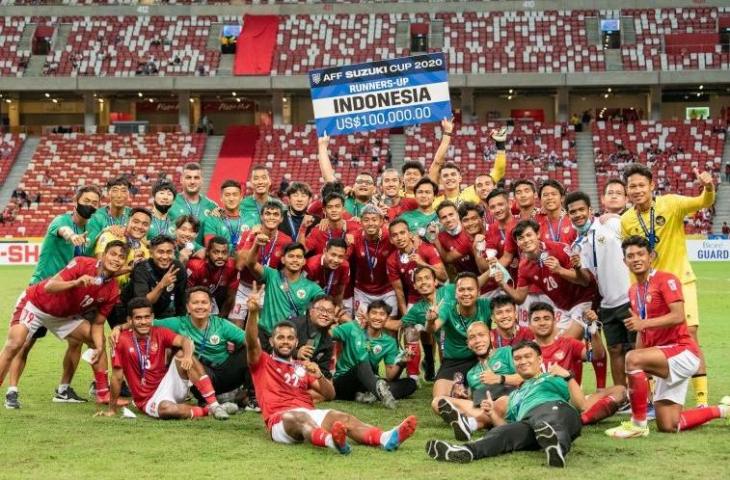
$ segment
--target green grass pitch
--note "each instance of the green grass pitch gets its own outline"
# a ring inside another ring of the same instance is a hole
[[[658,434],[654,430],[648,438],[626,441],[608,439],[602,431],[618,422],[617,416],[585,430],[570,453],[566,472],[547,471],[542,452],[524,452],[462,465],[440,464],[429,459],[424,452],[425,440],[435,438],[451,439],[451,431],[429,410],[430,388],[426,384],[412,399],[401,401],[396,411],[388,411],[379,406],[365,407],[347,402],[333,402],[327,406],[351,412],[365,421],[389,428],[411,413],[419,417],[419,431],[394,454],[358,445],[349,456],[341,457],[329,450],[303,446],[273,445],[258,414],[245,413],[223,423],[209,419],[168,422],[151,420],[140,415],[134,420],[94,418],[95,404],[76,405],[52,404],[51,396],[60,374],[64,345],[51,335],[37,344],[20,385],[22,409],[18,411],[0,410],[0,440],[2,447],[0,479],[46,478],[61,479],[157,478],[352,479],[418,479],[549,478],[556,476],[586,480],[591,478],[634,479],[643,477],[666,478],[727,478],[730,473],[730,426],[721,420],[680,435]],[[728,263],[704,263],[694,265],[699,281],[701,321],[700,338],[709,365],[710,397],[714,403],[730,392],[730,375],[727,370],[730,358],[730,324],[726,318],[730,309]],[[32,271],[31,267],[6,267],[0,270],[0,333],[4,340],[12,307]],[[85,394],[92,376],[89,367],[82,362],[73,384],[78,392]],[[592,382],[592,374],[586,374],[586,382]]]

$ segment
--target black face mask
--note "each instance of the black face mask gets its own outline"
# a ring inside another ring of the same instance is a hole
[[[162,205],[156,202],[154,202],[154,206],[156,210],[157,210],[164,215],[165,214],[169,211],[172,206],[173,205]]]
[[[77,214],[82,218],[87,220],[94,214],[97,209],[91,205],[87,205],[77,204],[76,209]]]

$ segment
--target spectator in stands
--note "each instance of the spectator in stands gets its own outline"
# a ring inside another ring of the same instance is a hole
[[[725,166],[725,180],[726,182],[730,182],[730,162],[727,162]]]
[[[582,130],[582,125],[581,120],[577,114],[573,113],[570,118],[570,123],[574,128],[576,132],[581,132]]]
[[[42,194],[38,193],[33,197],[33,202],[37,204],[35,205],[39,205],[41,202],[41,195]]]
[[[730,227],[727,222],[723,222],[722,228],[721,229],[721,233],[726,236],[730,236]]]
[[[587,126],[591,124],[592,118],[592,114],[591,116],[590,110],[585,110],[582,115],[581,121],[583,125]]]

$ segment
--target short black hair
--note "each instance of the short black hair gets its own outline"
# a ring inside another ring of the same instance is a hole
[[[185,299],[186,303],[190,302],[191,295],[198,292],[202,292],[206,293],[210,300],[211,296],[211,295],[210,291],[208,287],[202,285],[198,285],[190,288],[186,290]]]
[[[509,295],[501,294],[497,295],[490,300],[490,305],[491,311],[506,305],[516,306],[515,301]]]
[[[387,316],[388,314],[389,316],[392,310],[390,306],[384,301],[379,299],[370,303],[367,308],[367,313],[369,313],[373,310],[378,309],[384,310]]]
[[[125,242],[121,240],[113,240],[109,242],[108,242],[105,247],[104,249],[104,253],[108,252],[111,248],[118,247],[122,248],[124,254],[126,255],[129,251],[129,247],[126,242]]]
[[[231,179],[226,179],[228,180],[223,181],[220,187],[220,189],[221,193],[224,189],[232,187],[237,189],[242,192],[242,187],[241,183],[235,180]]]
[[[208,240],[208,242],[206,248],[211,249],[213,244],[218,245],[224,245],[228,250],[229,244],[229,240],[224,237],[217,235],[212,237]]]
[[[292,322],[288,320],[281,320],[276,324],[272,330],[272,337],[273,337],[277,330],[283,328],[288,328],[293,330],[297,333],[297,328],[295,324]]]
[[[171,245],[175,246],[175,239],[168,235],[164,234],[161,234],[154,237],[150,240],[150,250],[158,246],[166,243],[170,243]]]
[[[625,167],[623,173],[623,177],[624,181],[628,182],[629,177],[637,174],[647,178],[650,182],[653,181],[653,175],[650,169],[646,166],[642,164],[638,163],[632,163]]]
[[[430,271],[435,280],[436,276],[436,273],[434,269],[430,266],[425,265],[421,265],[416,268],[413,272],[414,278],[422,271],[425,270]]]
[[[540,346],[534,341],[530,340],[523,340],[516,344],[511,347],[512,353],[525,348],[529,348],[536,352],[540,357],[542,353]]]
[[[462,219],[467,216],[470,211],[475,211],[480,218],[484,215],[484,210],[482,206],[473,202],[466,201],[461,203],[458,208],[458,213],[460,218]]]
[[[195,233],[198,233],[201,225],[199,220],[195,216],[186,214],[179,217],[175,220],[176,230],[186,223],[190,223],[192,228]]]
[[[499,196],[504,196],[508,203],[509,201],[509,193],[505,190],[501,188],[495,188],[487,195],[486,199],[486,203],[488,204],[490,200]]]
[[[286,196],[290,196],[295,193],[303,193],[311,198],[312,196],[312,191],[308,184],[301,182],[296,181],[291,183],[286,190],[285,193]]]
[[[124,186],[128,189],[131,189],[132,184],[126,175],[122,175],[107,181],[106,186],[107,189],[110,189],[115,186]]]
[[[441,168],[440,172],[443,172],[444,169],[453,169],[457,170],[457,172],[461,173],[461,171],[459,167],[456,163],[452,162],[446,162]]]
[[[101,190],[98,186],[94,185],[86,185],[77,189],[75,196],[75,200],[77,200],[85,193],[93,193],[101,198],[102,194]]]
[[[557,190],[562,198],[565,194],[565,189],[563,185],[558,181],[554,179],[547,179],[539,187],[538,195],[540,198],[545,187],[551,187]]]
[[[647,238],[637,235],[633,235],[624,239],[621,244],[622,250],[625,256],[627,248],[631,246],[635,246],[641,248],[646,248],[649,253],[651,253],[652,249],[650,244]]]
[[[176,188],[173,183],[166,179],[161,179],[156,182],[153,186],[151,191],[153,198],[158,192],[166,190],[170,191],[174,195],[172,196],[176,198],[177,192]]]
[[[304,245],[302,243],[298,242],[293,242],[288,244],[284,247],[282,255],[285,255],[292,251],[297,250],[301,250],[305,255],[306,253],[306,249]]]
[[[624,195],[626,192],[626,182],[623,180],[619,178],[610,178],[606,183],[604,187],[604,194],[605,194],[609,186],[610,185],[614,184],[618,184],[622,186],[624,191]]]
[[[425,175],[426,170],[422,163],[418,161],[406,161],[401,168],[401,174],[405,174],[406,171],[411,169],[415,169],[419,171],[421,175]]]
[[[186,170],[202,170],[201,167],[200,163],[196,162],[187,162],[183,167],[183,171]]]
[[[142,213],[149,217],[151,221],[152,217],[152,214],[149,209],[142,207],[135,207],[130,210],[129,217],[130,218],[136,214],[138,213]]]
[[[264,202],[264,203],[261,207],[260,212],[262,215],[265,210],[278,210],[283,216],[284,209],[282,203],[276,200],[271,200],[271,199]]]
[[[327,195],[323,197],[322,206],[326,208],[326,207],[332,200],[339,199],[342,203],[344,207],[345,201],[345,197],[343,194],[336,191],[332,191],[327,194]]]
[[[250,171],[251,171],[252,174],[255,171],[266,171],[268,174],[269,172],[269,168],[264,165],[260,164],[255,164],[257,165],[253,165]]]
[[[403,219],[399,217],[391,221],[388,225],[389,232],[395,226],[399,224],[401,224],[405,225],[407,230],[409,230],[409,226],[407,222]]]
[[[579,191],[575,191],[567,194],[564,200],[564,205],[567,211],[569,205],[573,203],[581,201],[585,202],[587,207],[591,208],[591,203],[590,198],[585,192]]]
[[[414,187],[414,192],[421,186],[425,184],[429,184],[433,187],[434,195],[438,194],[439,189],[438,184],[431,179],[430,177],[426,176],[425,176],[419,180]]]
[[[514,181],[511,186],[511,190],[513,194],[517,188],[521,185],[526,185],[530,187],[534,194],[537,190],[535,184],[533,181],[523,178]]]
[[[534,312],[541,311],[546,311],[550,313],[554,318],[555,312],[554,307],[550,304],[546,302],[539,301],[537,302],[533,302],[530,306],[529,311],[529,315],[530,321]]]
[[[535,221],[531,219],[526,219],[518,222],[514,228],[511,233],[512,239],[516,241],[518,237],[522,235],[528,228],[531,228],[535,233],[539,233],[539,224]]]
[[[443,200],[438,206],[436,209],[435,214],[436,212],[437,217],[440,217],[440,211],[445,208],[452,208],[457,212],[457,216],[459,211],[457,205],[453,202],[449,200]]]
[[[322,294],[317,295],[309,301],[308,309],[312,309],[311,308],[318,303],[322,301],[327,301],[333,304],[333,305],[336,304],[335,298],[331,295],[322,293]]]
[[[146,297],[142,296],[143,297],[135,297],[129,300],[127,304],[127,317],[132,318],[135,309],[149,308],[154,315],[153,305]]]
[[[344,238],[339,238],[335,237],[330,239],[326,242],[325,250],[328,250],[333,247],[346,249],[347,251],[348,245]]]
[[[479,281],[478,277],[475,272],[467,271],[460,271],[456,276],[454,280],[454,284],[456,284],[461,280],[465,278],[469,278],[474,280],[476,283],[478,288],[479,286]]]

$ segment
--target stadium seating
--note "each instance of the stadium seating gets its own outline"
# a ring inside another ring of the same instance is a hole
[[[578,176],[575,148],[575,133],[572,127],[560,124],[554,125],[535,124],[517,124],[509,139],[506,173],[506,178],[513,180],[524,178],[540,181],[549,177],[558,179],[568,187],[577,186]],[[491,123],[485,125],[464,125],[457,128],[447,159],[456,162],[460,168],[463,180],[463,187],[472,184],[478,173],[489,172],[494,161],[494,143],[490,137],[490,131],[498,125]],[[440,136],[440,128],[429,125],[424,125],[409,129],[406,146],[405,161],[420,161],[426,166],[430,164],[438,147]]]
[[[316,129],[312,125],[300,126],[283,125],[283,126],[263,127],[257,143],[254,164],[263,164],[269,168],[273,179],[307,182],[316,193],[323,182],[318,164]],[[389,143],[387,130],[368,133],[332,137],[329,150],[337,176],[347,184],[352,184],[358,172],[369,171],[375,174],[384,167],[386,154]],[[380,153],[377,162],[372,161],[373,147],[379,148]]]
[[[0,136],[0,186],[3,185],[8,175],[16,160],[25,139],[25,134],[8,134],[10,133]]]
[[[20,45],[20,40],[27,23],[25,18],[21,17],[4,17],[0,16],[0,76],[22,76],[30,56],[31,52],[29,49],[30,45]]]
[[[16,222],[0,226],[0,235],[42,236],[51,218],[70,209],[70,203],[56,203],[56,197],[72,197],[76,186],[91,184],[103,185],[108,179],[124,174],[131,175],[133,186],[139,191],[133,198],[133,204],[147,206],[151,186],[159,176],[167,176],[177,182],[177,172],[181,172],[184,163],[201,160],[205,144],[205,135],[168,134],[161,133],[156,135],[123,135],[105,134],[87,135],[75,134],[59,135],[53,134],[42,137],[31,162],[18,187],[32,194],[41,193],[43,201],[38,205],[17,212]]]

